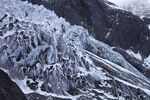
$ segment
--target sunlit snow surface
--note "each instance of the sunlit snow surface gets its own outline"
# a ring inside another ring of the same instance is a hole
[[[69,98],[65,96],[62,96],[63,94],[68,95],[71,99],[75,98],[66,93],[67,89],[70,88],[70,85],[78,88],[79,83],[84,80],[89,85],[85,88],[94,89],[93,81],[102,81],[110,80],[110,78],[106,76],[106,73],[102,71],[102,68],[98,68],[91,59],[95,60],[99,62],[109,69],[119,74],[123,78],[127,80],[136,86],[142,88],[143,90],[148,87],[149,82],[145,76],[138,71],[130,64],[119,54],[113,51],[111,47],[89,36],[87,30],[79,26],[71,25],[62,18],[60,18],[52,11],[48,10],[42,6],[33,5],[26,2],[24,3],[18,0],[0,0],[0,18],[2,18],[5,14],[9,15],[0,23],[0,27],[7,26],[1,32],[5,35],[0,36],[0,63],[1,67],[7,69],[10,75],[14,80],[20,87],[24,93],[29,93],[36,92],[41,94],[46,95],[58,96],[62,98]],[[39,81],[38,87],[41,87],[42,83],[50,84],[55,94],[44,92],[39,88],[34,91],[27,87],[26,81],[28,80],[32,82],[33,75],[34,76],[40,77],[35,81]],[[133,78],[138,80],[141,84],[134,82],[132,83],[132,80],[128,80],[128,75]],[[15,23],[12,29],[9,29],[9,25],[14,22],[18,20],[17,24]],[[108,93],[104,93],[105,97],[114,98]],[[128,85],[123,80],[115,79],[123,84]],[[23,72],[24,67],[28,71],[24,74]],[[88,46],[92,47],[89,51],[85,50],[89,48]],[[99,92],[105,92],[100,90],[95,90]],[[105,86],[105,82],[101,84]],[[84,93],[83,89],[80,91]],[[17,57],[20,57],[18,61]],[[72,79],[68,78],[68,74],[70,78]],[[14,62],[10,64],[10,62]]]

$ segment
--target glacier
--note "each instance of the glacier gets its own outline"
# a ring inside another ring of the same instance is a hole
[[[80,26],[72,25],[63,18],[57,16],[54,12],[49,10],[42,6],[34,5],[27,2],[23,2],[19,0],[1,0],[0,3],[0,67],[8,71],[10,77],[19,85],[22,90],[27,96],[32,93],[40,94],[50,98],[50,96],[55,97],[68,99],[75,100],[87,100],[87,98],[98,100],[102,99],[111,99],[116,100],[122,98],[119,100],[124,100],[129,97],[137,99],[145,98],[146,99],[150,99],[150,83],[149,79],[140,72],[133,66],[128,62],[126,61],[122,55],[114,51],[112,47],[104,43],[94,39],[88,32],[87,30]],[[141,96],[136,96],[138,94]]]

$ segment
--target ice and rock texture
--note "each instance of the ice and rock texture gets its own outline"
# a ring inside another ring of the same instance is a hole
[[[104,0],[26,0],[33,3],[34,4],[44,5],[47,9],[54,10],[57,15],[62,17],[64,18],[72,24],[79,25],[80,25],[87,29],[91,34],[93,36],[98,40],[102,41],[112,46],[119,47],[123,49],[131,49],[135,52],[141,52],[143,55],[148,56],[150,51],[150,30],[148,29],[148,25],[140,18],[138,16],[134,15],[130,12],[123,10],[114,8],[114,9],[111,7],[115,6],[111,3]],[[143,2],[145,1],[141,0],[139,1]],[[134,1],[138,3],[137,0]]]
[[[1,0],[0,5],[0,67],[9,71],[10,77],[14,79],[20,87],[22,89],[30,89],[30,93],[23,90],[29,100],[38,97],[47,100],[47,99],[52,100],[57,98],[61,100],[94,100],[92,99],[100,100],[109,99],[107,100],[128,99],[133,99],[146,100],[150,99],[150,84],[149,77],[141,71],[136,68],[133,63],[130,64],[122,55],[114,51],[111,47],[104,43],[96,40],[92,37],[90,35],[87,30],[82,27],[74,25],[71,25],[62,18],[60,18],[52,11],[50,11],[42,6],[32,5],[27,2],[23,2],[18,0]],[[147,64],[142,63],[143,68],[147,68]],[[74,0],[75,3],[80,0]],[[97,4],[96,0],[92,1]],[[62,3],[58,0],[58,4]],[[52,2],[46,4],[51,4]]]

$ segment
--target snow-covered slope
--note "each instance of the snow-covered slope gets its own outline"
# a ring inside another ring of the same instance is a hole
[[[122,0],[124,1],[120,0],[107,0],[114,3],[121,8],[125,9],[132,12],[137,15],[142,16],[150,17],[150,5],[149,7],[150,3],[150,0]]]
[[[101,42],[96,40],[90,36],[86,29],[82,27],[74,25],[75,26],[71,25],[62,18],[60,18],[52,11],[48,10],[42,6],[33,5],[26,2],[22,2],[18,0],[1,0],[0,5],[0,67],[4,69],[8,70],[10,77],[14,79],[20,87],[25,94],[34,93],[32,92],[38,93],[44,95],[48,97],[50,96],[67,99],[68,98],[72,99],[85,100],[88,98],[99,100],[100,99],[108,99],[131,98],[140,99],[142,98],[149,99],[150,93],[150,84],[149,79],[140,72],[125,60],[122,55],[114,51],[113,51],[111,47]]]

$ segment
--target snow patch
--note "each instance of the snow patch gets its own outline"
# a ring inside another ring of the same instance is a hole
[[[144,60],[145,64],[149,66],[150,69],[150,56],[148,57]]]
[[[140,60],[142,60],[142,57],[140,53],[135,53],[131,50],[127,50],[126,52],[130,55]]]
[[[30,79],[26,78],[23,80],[19,80],[15,79],[12,81],[16,82],[16,84],[20,87],[24,94],[27,94],[35,92],[29,88],[26,83],[27,79],[28,80]]]

